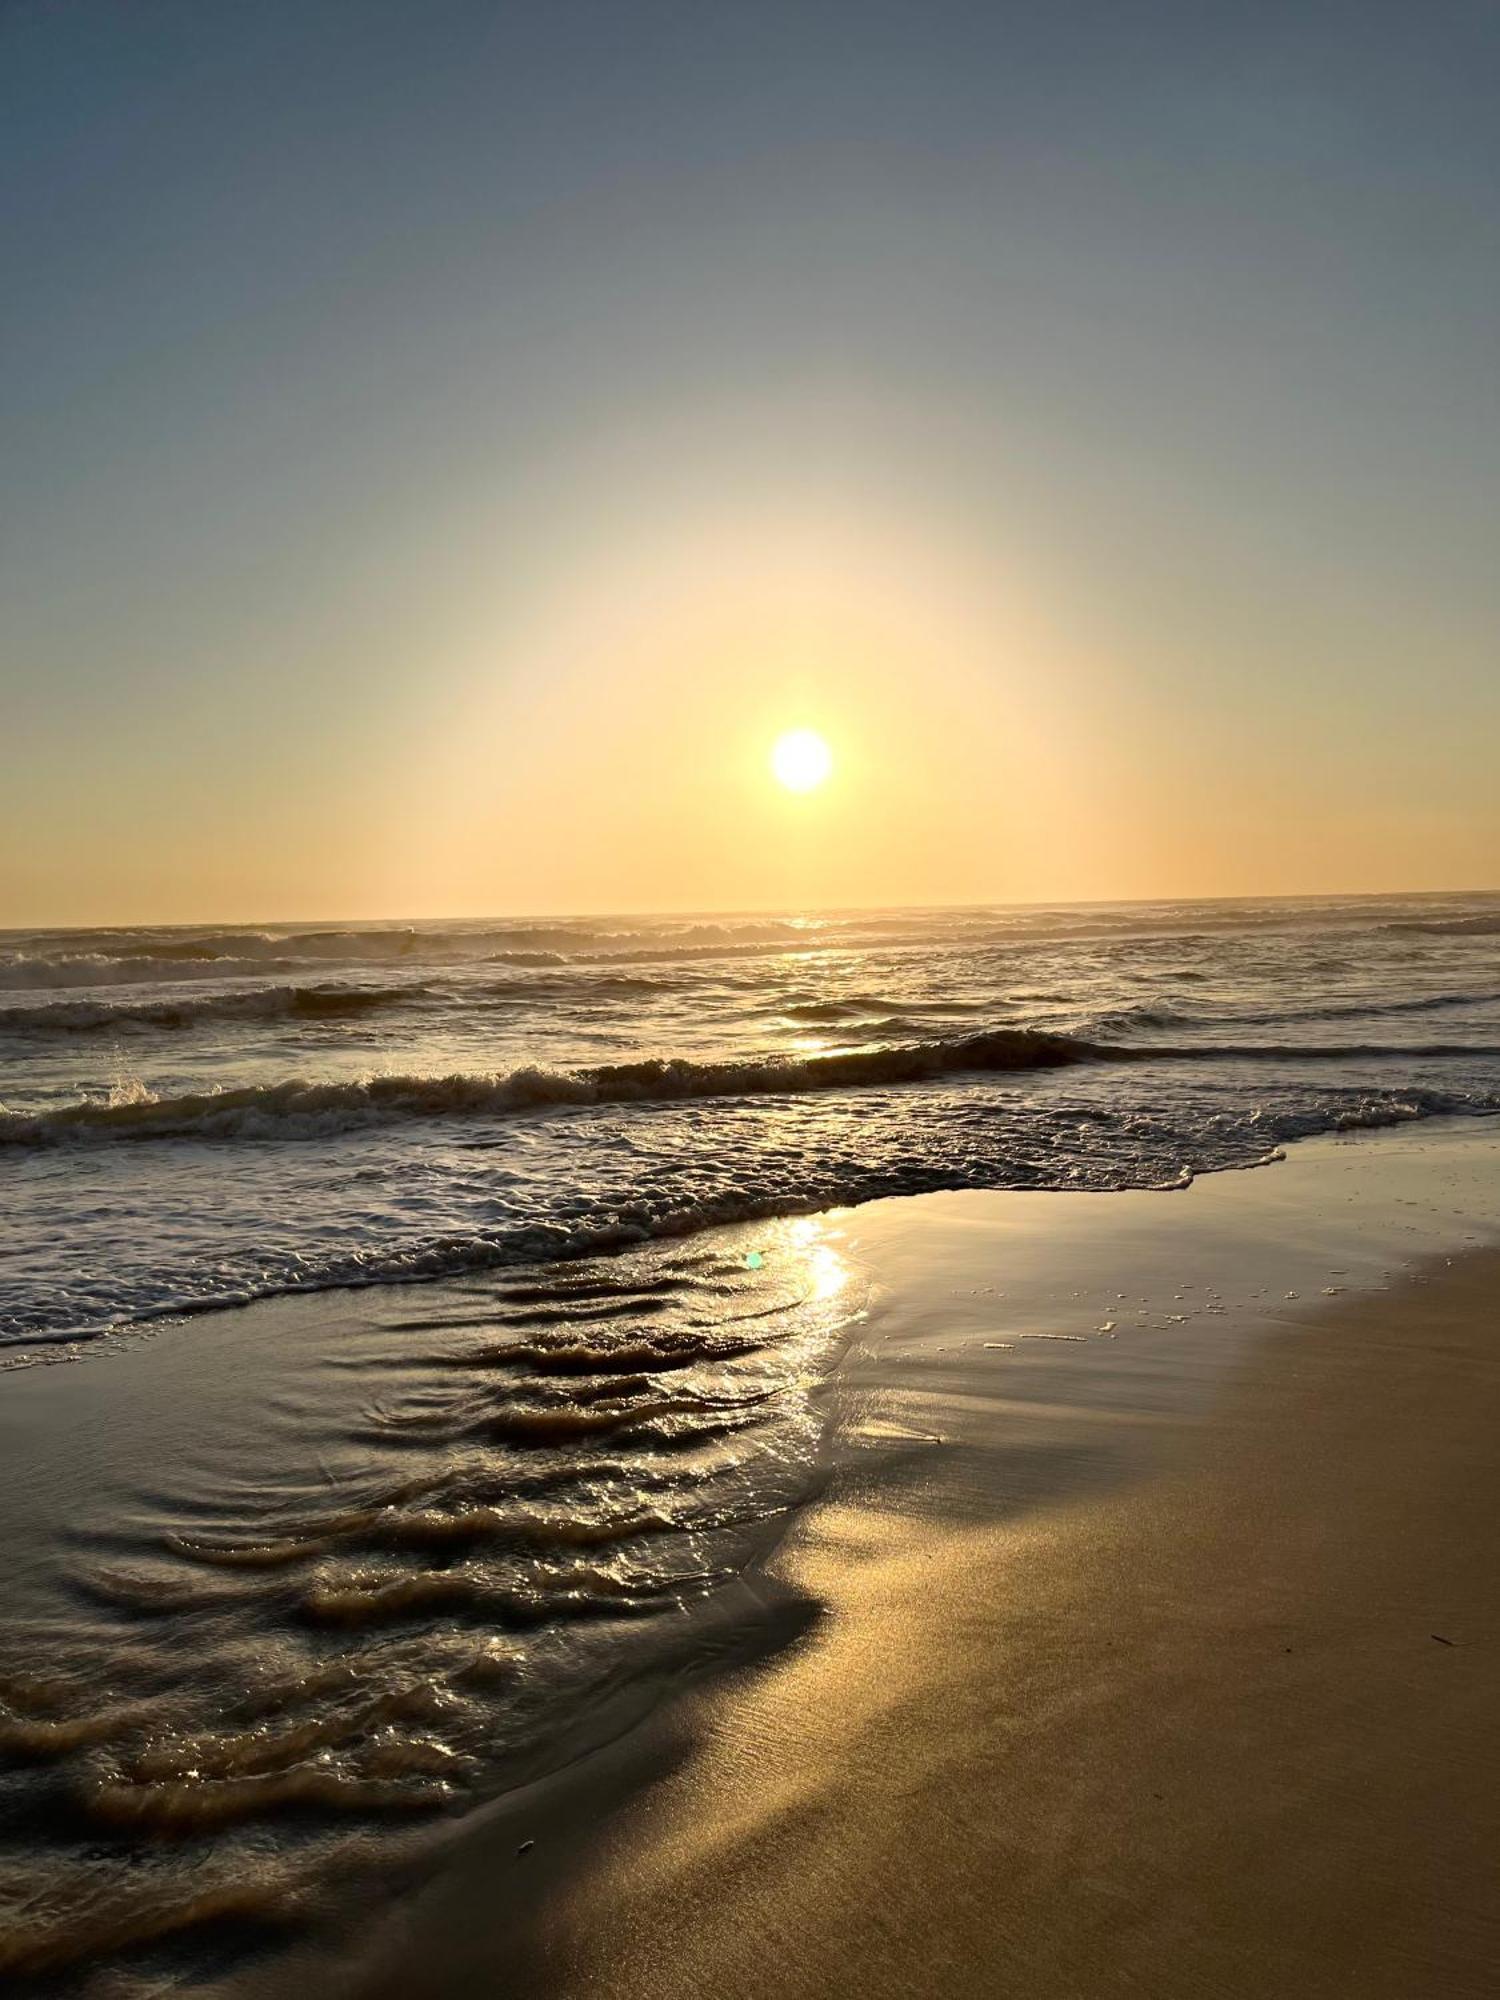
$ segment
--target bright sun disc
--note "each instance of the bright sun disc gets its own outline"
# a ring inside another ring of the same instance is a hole
[[[771,753],[771,768],[777,780],[789,790],[800,793],[811,791],[824,782],[831,773],[833,762],[832,753],[823,737],[813,730],[803,728],[786,732],[776,740]]]

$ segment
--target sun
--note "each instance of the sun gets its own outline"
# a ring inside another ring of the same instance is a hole
[[[807,728],[797,728],[779,736],[771,750],[770,765],[775,778],[788,790],[799,793],[810,792],[825,783],[833,768],[832,753],[825,739],[815,731]]]

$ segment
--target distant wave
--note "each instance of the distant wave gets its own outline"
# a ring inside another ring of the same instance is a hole
[[[1446,919],[1393,921],[1381,927],[1387,931],[1442,936],[1483,936],[1500,935],[1500,913]]]
[[[592,942],[573,941],[571,951],[508,948],[485,955],[489,963],[563,965],[578,961],[602,964],[668,964],[777,956],[842,947],[868,948],[871,941],[808,933],[772,939],[762,935],[731,937],[710,941],[670,938],[635,944],[616,939]]]
[[[17,952],[0,958],[0,990],[23,991],[184,982],[217,979],[264,977],[267,972],[293,972],[297,962],[289,959],[219,958],[211,960],[151,957],[123,958],[114,954],[88,952],[51,957]]]
[[[782,1003],[772,994],[767,1003],[771,1011],[780,1013],[791,1020],[816,1024],[828,1024],[867,1019],[878,1003],[860,996],[793,1001]]]
[[[1389,1000],[1361,1000],[1268,1010],[1258,1013],[1235,1013],[1236,1022],[1272,1025],[1284,1022],[1314,1021],[1419,1014],[1456,1008],[1486,1006],[1500,1002],[1500,991],[1487,990],[1478,992],[1443,993]]]
[[[1269,1061],[1273,1062],[1446,1060],[1493,1060],[1500,1057],[1500,1045],[1471,1043],[1275,1043],[1221,1043],[1175,1046],[1139,1047],[1128,1052],[1133,1056],[1190,1061]]]
[[[1129,946],[1144,955],[1206,945],[1226,935],[1377,930],[1450,937],[1500,935],[1500,913],[1426,914],[1421,904],[1347,898],[1330,902],[1234,903],[832,913],[816,916],[364,926],[268,927],[9,933],[0,960],[0,990],[146,983],[297,972],[314,966],[507,964],[528,967],[756,959],[800,953],[904,952],[929,947],[952,948],[1008,963],[1017,947]]]
[[[535,929],[472,933],[355,931],[284,935],[225,933],[187,939],[156,936],[139,940],[89,939],[87,948],[20,949],[0,954],[0,991],[249,978],[321,967],[404,964],[425,969],[486,964],[524,968],[602,967],[750,957],[815,948],[826,941],[790,926],[756,927],[735,933],[713,926],[698,926],[666,935]]]
[[[88,949],[127,963],[135,960],[168,961],[260,960],[288,957],[331,960],[370,959],[382,961],[420,956],[481,957],[500,947],[512,951],[565,953],[658,944],[668,948],[806,941],[822,927],[782,920],[666,923],[603,928],[579,923],[543,924],[508,923],[447,928],[440,926],[340,926],[317,929],[228,929],[197,932],[158,931],[51,934],[31,941],[45,944],[47,957],[66,958]]]
[[[319,1082],[300,1078],[215,1092],[165,1097],[150,1094],[77,1103],[35,1114],[0,1111],[0,1144],[38,1145],[69,1139],[232,1138],[314,1138],[376,1124],[445,1117],[506,1114],[549,1106],[648,1103],[869,1087],[914,1082],[956,1073],[1034,1070],[1128,1055],[1074,1038],[1015,1030],[1001,1030],[957,1039],[762,1061],[702,1062],[654,1059],[568,1071],[529,1068],[498,1075],[376,1076],[361,1081]]]
[[[521,1001],[532,1004],[554,1001],[566,1002],[584,998],[632,999],[674,990],[674,981],[634,972],[619,972],[593,967],[572,968],[565,961],[549,960],[525,977],[456,982],[447,991],[447,997],[467,1007],[480,1003]]]
[[[115,1030],[182,1030],[204,1022],[343,1019],[406,1004],[423,997],[425,989],[417,986],[376,988],[322,985],[264,987],[248,992],[195,994],[179,999],[116,1002],[76,1000],[46,1002],[31,1006],[0,1006],[0,1033],[75,1033]]]
[[[378,1011],[447,1003],[465,1009],[564,1006],[581,1001],[629,1001],[661,991],[667,982],[642,973],[567,968],[562,961],[549,961],[546,968],[521,976],[447,985],[436,971],[429,982],[394,986],[286,983],[243,990],[178,993],[163,998],[53,999],[0,1007],[0,1035],[81,1034],[94,1031],[182,1031],[202,1024],[355,1018]]]
[[[1153,1005],[1142,1004],[1108,1011],[1090,1016],[1087,1023],[1091,1036],[1117,1036],[1139,1030],[1198,1025],[1199,1017],[1164,1003]],[[1161,1053],[1157,1048],[1146,1053]],[[1054,1001],[1060,1001],[1061,996],[1054,996]]]
[[[1500,989],[1474,992],[1442,993],[1390,1000],[1365,999],[1255,1010],[1232,1009],[1216,1013],[1200,1003],[1194,1010],[1165,1003],[1136,1005],[1095,1015],[1088,1020],[1089,1032],[1096,1036],[1116,1035],[1142,1029],[1187,1026],[1198,1028],[1254,1027],[1414,1015],[1500,1003]]]

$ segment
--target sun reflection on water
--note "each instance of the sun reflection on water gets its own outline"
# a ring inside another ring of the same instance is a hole
[[[276,1400],[280,1468],[248,1487],[228,1440],[206,1435],[192,1464],[160,1454],[141,1467],[139,1504],[108,1520],[79,1522],[70,1576],[72,1610],[29,1624],[21,1604],[0,1661],[0,1753],[58,1774],[78,1816],[44,1895],[0,1869],[0,1934],[18,1910],[15,1966],[55,1969],[98,1958],[112,1936],[170,1934],[197,1899],[243,1893],[253,1865],[282,1892],[350,1824],[368,1829],[462,1805],[545,1761],[585,1705],[625,1677],[678,1670],[701,1607],[765,1548],[808,1488],[826,1421],[816,1390],[864,1297],[835,1223],[821,1215],[739,1225],[688,1241],[373,1297],[326,1370],[328,1401]],[[24,1823],[34,1789],[0,1778],[0,1806]],[[356,1468],[330,1484],[309,1470],[332,1460]],[[41,1688],[29,1663],[42,1656],[56,1669]]]

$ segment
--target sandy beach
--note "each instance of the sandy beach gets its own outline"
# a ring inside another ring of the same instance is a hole
[[[1218,1416],[1169,1474],[1127,1493],[1004,1528],[941,1529],[928,1506],[828,1509],[785,1556],[789,1576],[832,1608],[808,1649],[708,1708],[694,1758],[619,1827],[582,1883],[559,1899],[544,1928],[542,1982],[550,1991],[606,1994],[1363,1994],[1490,1993],[1500,1944],[1497,1679],[1500,1606],[1492,1544],[1500,1259],[1490,1253],[1378,1303],[1362,1302],[1273,1341],[1235,1381]]]
[[[1500,1253],[1477,1245],[1497,1166],[1485,1134],[1309,1148],[1278,1174],[1222,1178],[1138,1217],[1077,1202],[1043,1250],[1004,1196],[889,1205],[854,1222],[886,1290],[842,1379],[845,1450],[826,1500],[804,1514],[771,1564],[769,1581],[823,1607],[809,1634],[766,1664],[707,1683],[600,1756],[476,1817],[417,1889],[319,1975],[370,2000],[486,1991],[592,1995],[1310,1995],[1487,1994],[1499,1943],[1496,1669],[1500,1600],[1492,1554]],[[1155,1333],[1101,1340],[1088,1352],[1040,1334],[1093,1320],[1102,1272],[1135,1282],[1153,1256]],[[1008,1391],[993,1387],[1001,1350],[974,1335],[1009,1312],[1022,1334]],[[1200,1284],[1229,1309],[1180,1317],[1160,1309]],[[1006,1309],[967,1281],[1003,1265],[1014,1275]],[[1052,1268],[1046,1313],[1028,1283],[1027,1260]],[[924,1293],[932,1307],[926,1341],[907,1308]],[[1038,1355],[1030,1381],[1013,1371],[1028,1345]]]
[[[1267,1172],[1211,1176],[1176,1194],[955,1194],[885,1202],[759,1233],[768,1263],[730,1231],[714,1254],[778,1297],[778,1260],[858,1309],[832,1371],[792,1339],[823,1437],[821,1473],[714,1590],[630,1623],[587,1621],[584,1651],[515,1653],[524,1628],[432,1539],[495,1532],[491,1515],[439,1514],[408,1443],[394,1499],[365,1406],[371,1382],[409,1383],[430,1418],[431,1338],[492,1340],[510,1294],[478,1285],[293,1299],[179,1324],[120,1351],[8,1377],[4,1534],[13,1626],[58,1664],[43,1681],[18,1654],[4,1679],[11,1819],[57,1858],[5,1878],[7,1965],[57,1993],[283,1995],[309,1982],[351,2000],[452,2000],[481,1990],[540,1995],[1407,1994],[1488,1992],[1500,1910],[1494,1897],[1497,1593],[1492,1553],[1500,1151],[1481,1122],[1307,1143]],[[468,1797],[426,1793],[442,1757],[471,1776]],[[365,1551],[356,1589],[341,1550]]]
[[[1232,2000],[1478,2000],[1500,1995],[1500,672],[1500,402],[1500,4],[1210,5],[426,0],[0,0],[0,325],[0,2000]]]

